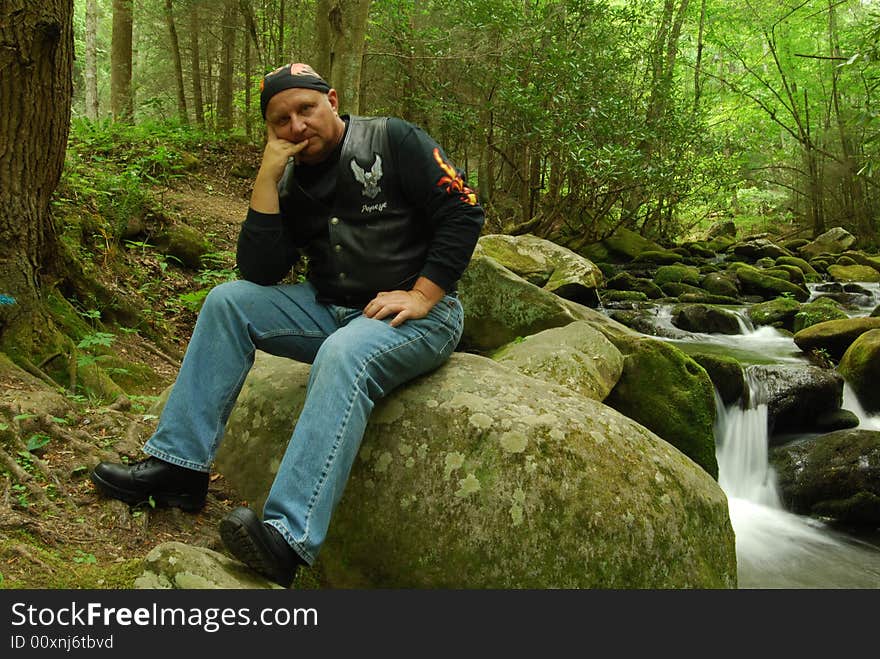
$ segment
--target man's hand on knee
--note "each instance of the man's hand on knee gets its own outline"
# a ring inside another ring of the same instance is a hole
[[[410,291],[398,290],[378,293],[376,297],[367,304],[364,309],[364,315],[377,320],[381,320],[395,313],[390,323],[391,327],[397,327],[407,320],[424,318],[435,305],[420,291],[415,289]]]

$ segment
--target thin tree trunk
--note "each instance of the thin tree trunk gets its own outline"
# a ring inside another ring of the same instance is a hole
[[[180,120],[183,124],[188,124],[187,110],[182,67],[182,63],[176,26],[174,21],[172,0],[165,0],[164,7],[165,20],[169,31],[169,37],[175,69],[176,86],[177,90],[178,112]]]
[[[3,100],[3,110],[0,114],[0,348],[13,356],[28,357],[37,342],[47,340],[40,293],[41,277],[57,258],[57,241],[51,215],[51,198],[60,178],[67,144],[72,96],[73,38],[73,0],[42,0],[38,3],[0,1],[0,96]]]
[[[97,0],[88,0],[86,7],[85,60],[85,116],[92,121],[96,121],[99,116],[99,105],[97,79],[97,33],[98,13]]]
[[[706,17],[706,0],[701,0],[700,14],[698,31],[697,50],[694,71],[694,97],[693,108],[695,112],[698,110],[702,89],[701,71],[702,67],[702,58],[704,46],[704,32]]]
[[[200,128],[205,129],[205,123],[201,70],[201,57],[199,41],[199,4],[194,2],[191,7],[189,16],[190,38],[191,62],[191,74],[193,89],[193,97],[195,116],[197,124]]]
[[[218,129],[229,131],[233,128],[233,103],[235,42],[237,17],[236,4],[234,0],[225,0],[222,30],[222,54],[220,75],[218,83],[217,107]]]
[[[132,37],[133,15],[133,0],[113,0],[113,14],[111,52],[111,109],[114,119],[124,121],[129,121],[133,118],[132,77]]]
[[[266,61],[257,35],[256,24],[251,4],[248,0],[240,0],[239,5],[240,10],[245,20],[246,30],[247,35],[245,38],[245,48],[249,54],[249,42],[252,41],[257,53],[257,60],[262,72],[266,72],[276,67],[269,67]],[[283,1],[282,3],[282,26],[283,24]],[[248,81],[250,77],[248,74]]]

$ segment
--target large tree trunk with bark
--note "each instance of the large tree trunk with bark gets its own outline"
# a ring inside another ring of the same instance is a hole
[[[133,14],[133,0],[113,0],[113,15],[111,49],[111,111],[116,120],[129,121],[133,118],[132,77],[132,36]]]
[[[15,356],[28,356],[46,328],[40,295],[41,277],[57,257],[57,242],[50,211],[51,197],[60,179],[68,137],[72,91],[73,41],[72,21],[73,0],[0,0],[0,95],[3,99],[3,110],[0,114],[0,265],[0,349]]]
[[[359,95],[364,43],[371,0],[318,0],[316,6],[316,29],[318,40],[318,58],[315,69],[339,92],[341,109],[345,112],[355,114],[361,112]]]

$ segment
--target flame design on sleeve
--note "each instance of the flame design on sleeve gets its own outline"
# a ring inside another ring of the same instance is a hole
[[[474,206],[477,204],[477,197],[474,191],[466,185],[461,175],[455,169],[452,165],[444,161],[440,153],[439,148],[433,148],[433,156],[438,165],[445,175],[436,182],[437,187],[443,187],[448,195],[457,195],[461,200],[469,205]]]

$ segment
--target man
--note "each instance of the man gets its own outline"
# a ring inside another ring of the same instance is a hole
[[[472,255],[484,218],[475,196],[435,142],[417,127],[398,119],[339,116],[337,92],[306,64],[289,64],[267,75],[261,83],[261,107],[267,130],[267,143],[253,189],[250,207],[239,236],[237,258],[242,280],[219,285],[207,296],[176,381],[155,432],[143,449],[151,457],[131,465],[100,463],[91,476],[99,491],[132,504],[153,498],[154,502],[197,512],[205,503],[209,469],[233,406],[258,349],[312,364],[306,401],[266,501],[261,519],[247,507],[236,508],[221,521],[222,541],[235,557],[282,586],[290,586],[298,566],[313,563],[325,538],[333,510],[340,499],[374,403],[396,387],[441,365],[451,354],[461,336],[463,315],[454,287]],[[308,281],[297,284],[280,283],[303,254],[308,257]]]

